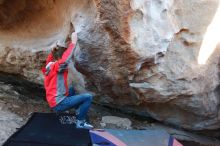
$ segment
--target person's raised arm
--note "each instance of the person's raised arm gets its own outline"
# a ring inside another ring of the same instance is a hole
[[[59,64],[65,63],[69,63],[68,62],[72,56],[73,55],[73,51],[76,45],[77,41],[77,35],[74,31],[74,33],[72,33],[71,38],[71,42],[68,47],[67,49],[63,54],[61,59],[57,61],[60,63]]]

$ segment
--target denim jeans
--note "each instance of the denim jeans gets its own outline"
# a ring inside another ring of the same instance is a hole
[[[69,95],[65,97],[64,98],[60,103],[53,108],[56,112],[60,112],[68,110],[72,108],[78,109],[77,110],[77,119],[80,120],[84,120],[91,104],[92,100],[92,95],[88,93],[78,94],[80,95],[75,95],[75,92],[72,86],[71,88],[70,86],[69,91]]]

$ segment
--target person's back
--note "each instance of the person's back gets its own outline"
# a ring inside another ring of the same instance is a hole
[[[53,50],[49,56],[50,60],[49,58],[46,68],[44,84],[46,90],[46,94],[47,100],[51,108],[55,107],[58,104],[65,98],[63,97],[68,95],[67,79],[68,71],[68,62],[72,55],[75,44],[71,43],[67,49],[64,48],[54,49]],[[60,52],[60,56],[56,55],[59,54],[56,52]],[[60,50],[64,50],[62,54]]]

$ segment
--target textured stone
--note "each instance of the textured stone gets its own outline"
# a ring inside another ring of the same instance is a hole
[[[20,117],[8,111],[2,110],[0,110],[0,120],[1,124],[0,129],[0,145],[2,145],[4,141],[6,141],[9,136],[13,134],[16,130],[16,128],[20,128],[22,125],[22,121],[24,120]]]
[[[132,123],[128,118],[124,118],[113,116],[105,116],[103,117],[102,118],[101,125],[104,127],[108,125],[112,125],[112,129],[113,127],[116,128],[131,129],[131,125]]]
[[[198,65],[197,59],[204,34],[214,15],[219,5],[219,0],[205,0],[201,1],[195,0],[129,0],[86,0],[82,1],[76,0],[65,0],[61,1],[55,0],[48,0],[36,1],[22,0],[18,2],[13,0],[0,1],[0,71],[22,75],[32,82],[41,83],[43,78],[40,71],[46,56],[49,52],[49,49],[55,41],[64,39],[69,33],[69,26],[72,21],[78,34],[79,40],[79,44],[74,53],[75,68],[71,71],[70,81],[78,87],[79,92],[85,92],[84,86],[98,95],[94,101],[124,110],[128,109],[140,114],[144,113],[149,114],[154,118],[161,121],[188,129],[199,130],[208,130],[220,128],[219,101],[219,45],[205,66]],[[5,11],[14,7],[13,11]]]

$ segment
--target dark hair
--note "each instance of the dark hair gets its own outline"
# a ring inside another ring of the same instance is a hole
[[[62,58],[63,53],[65,52],[67,48],[61,47],[57,47],[53,49],[52,54],[54,59],[57,60],[61,58]]]

